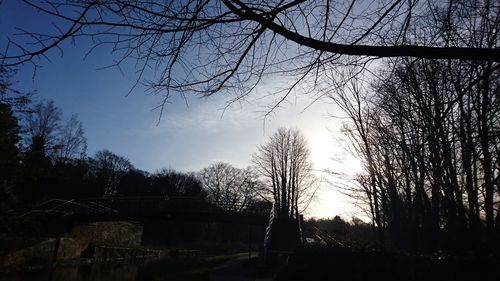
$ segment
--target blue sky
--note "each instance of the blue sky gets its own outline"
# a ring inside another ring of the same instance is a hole
[[[255,152],[257,145],[264,143],[277,127],[285,126],[299,129],[308,139],[315,168],[319,170],[327,168],[340,172],[353,173],[359,166],[355,159],[346,155],[341,144],[334,139],[340,136],[340,121],[326,117],[328,113],[335,112],[334,106],[319,102],[305,109],[310,101],[306,98],[299,98],[286,105],[264,124],[261,112],[266,102],[252,99],[242,104],[235,104],[222,114],[226,99],[222,94],[206,99],[190,99],[188,108],[182,98],[174,97],[166,107],[164,114],[158,123],[160,111],[152,109],[161,101],[160,97],[146,94],[144,87],[140,86],[127,96],[135,81],[135,69],[130,65],[125,65],[121,72],[116,68],[101,70],[96,69],[111,64],[113,58],[107,49],[99,49],[84,61],[84,56],[90,45],[83,40],[74,45],[67,43],[63,45],[64,52],[63,56],[56,50],[48,54],[50,61],[42,59],[35,75],[30,65],[20,66],[15,77],[16,88],[27,91],[36,91],[39,98],[52,99],[62,109],[66,117],[75,112],[83,123],[88,143],[88,155],[92,155],[97,151],[105,148],[128,158],[137,168],[151,172],[164,167],[185,171],[197,171],[216,161],[224,161],[239,167],[245,167],[250,164],[251,154]],[[21,8],[16,0],[6,0],[0,8],[0,48],[4,49],[7,36],[13,36],[15,26],[33,30],[48,28],[51,24],[31,9]],[[353,209],[346,199],[323,182],[317,201],[310,210],[310,216],[329,217],[339,214],[346,216]],[[332,157],[343,158],[343,163],[332,161]],[[256,95],[265,94],[266,90],[263,86]]]

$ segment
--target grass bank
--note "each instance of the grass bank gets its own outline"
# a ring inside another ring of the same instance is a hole
[[[206,257],[191,257],[168,260],[155,261],[147,264],[141,267],[137,274],[136,281],[144,281],[149,280],[153,281],[160,280],[174,280],[197,281],[208,281],[210,272],[227,261],[247,256],[249,253],[236,253],[236,254],[212,256]]]

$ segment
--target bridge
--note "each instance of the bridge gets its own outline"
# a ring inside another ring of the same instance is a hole
[[[269,214],[269,220],[266,229],[261,254],[259,254],[259,260],[260,266],[265,266],[275,264],[280,264],[286,261],[289,255],[292,254],[296,246],[305,242],[302,229],[303,219],[301,215],[296,218],[280,218],[274,204]]]
[[[232,202],[223,207],[212,204],[198,197],[141,196],[137,197],[92,198],[76,199],[62,199],[54,198],[40,203],[27,210],[20,213],[20,217],[33,217],[48,220],[56,220],[60,219],[81,222],[127,220],[157,219],[226,222],[234,222],[242,224],[259,225],[265,225],[268,221],[269,213],[272,207],[272,203],[262,202],[251,203],[245,202]]]
[[[260,252],[259,263],[263,266],[280,260],[292,253],[294,248],[299,244],[304,242],[302,231],[302,217],[296,218],[279,218],[273,204],[268,202],[258,202],[250,204],[246,202],[233,202],[223,207],[212,204],[200,198],[194,197],[143,196],[138,197],[89,198],[81,199],[59,199],[55,198],[39,203],[30,209],[20,213],[19,217],[29,217],[47,221],[53,221],[70,224],[103,221],[114,221],[171,220],[210,222],[225,222],[250,225],[265,226],[265,234]]]

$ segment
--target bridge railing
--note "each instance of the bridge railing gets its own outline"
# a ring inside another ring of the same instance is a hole
[[[276,212],[275,203],[273,203],[269,215],[269,219],[268,224],[266,228],[263,246],[263,255],[264,263],[265,265],[267,261],[268,251],[270,247],[271,236],[272,228],[273,223],[276,216]]]
[[[299,240],[301,244],[305,243],[305,239],[303,231],[303,215],[298,215],[297,220],[298,220],[298,224]]]
[[[86,214],[93,214],[97,213],[106,214],[120,213],[125,214],[142,214],[168,212],[175,211],[185,213],[208,213],[241,214],[263,216],[267,216],[269,208],[261,204],[251,204],[247,202],[233,202],[230,208],[213,204],[200,197],[186,197],[182,196],[178,197],[158,196],[143,196],[139,197],[86,198],[66,200],[54,198],[38,204],[29,210],[22,213],[23,216],[36,214],[61,215]]]
[[[136,212],[151,212],[175,210],[186,212],[201,212],[199,211],[214,213],[226,213],[245,214],[266,215],[268,210],[267,209],[257,208],[246,202],[231,202],[231,204],[219,205],[208,202],[204,199],[199,197],[157,197],[150,196],[146,197],[121,197],[107,198],[91,199],[77,200],[80,202],[94,202],[111,207],[119,211]]]
[[[45,215],[43,214],[61,215],[63,216],[78,213],[88,214],[105,213],[116,213],[117,211],[102,205],[96,203],[88,202],[91,204],[84,204],[74,199],[65,200],[63,199],[53,198],[39,203],[30,209],[19,214],[20,217],[24,217],[34,215]]]

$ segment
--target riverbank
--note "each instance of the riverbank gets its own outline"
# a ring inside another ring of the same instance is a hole
[[[46,267],[35,270],[13,272],[0,274],[0,279],[4,281],[85,281],[101,280],[118,281],[140,281],[163,280],[204,281],[212,280],[211,273],[221,269],[226,263],[236,260],[240,263],[245,264],[248,259],[248,253],[238,253],[229,255],[207,256],[202,254],[198,255],[185,256],[181,255],[175,256],[171,256],[155,259],[126,260],[118,261],[103,261],[86,264],[72,265],[68,264],[55,267]]]
[[[197,255],[199,251],[187,249],[157,249],[142,247],[120,247],[114,246],[94,245],[70,238],[49,238],[31,246],[17,250],[0,257],[0,273],[4,273],[24,271],[34,271],[46,268],[69,267],[88,265],[96,263],[102,263],[122,261],[132,261],[150,259],[158,259],[172,257],[187,257]]]

